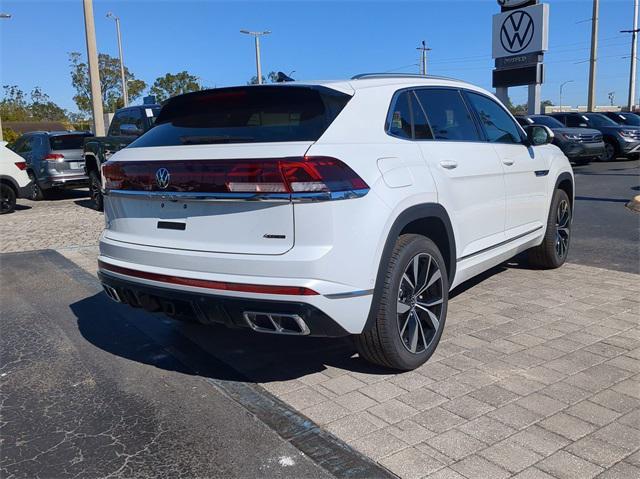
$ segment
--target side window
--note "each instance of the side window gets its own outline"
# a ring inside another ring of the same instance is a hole
[[[109,136],[120,136],[120,126],[123,122],[123,117],[125,114],[124,110],[123,112],[116,112],[113,118],[109,127],[109,133],[108,131]]]
[[[413,137],[411,116],[410,103],[410,92],[404,91],[396,97],[395,102],[390,112],[388,130],[390,134],[403,138],[412,139]]]
[[[414,133],[414,138],[417,140],[424,140],[433,139],[433,137],[426,115],[415,94],[411,93],[410,95],[411,101],[411,110],[413,115]]]
[[[449,89],[435,89],[429,88],[416,90],[416,94],[425,112],[435,140],[474,141],[479,141],[479,136],[471,115],[466,106],[460,94],[457,90]]]
[[[502,107],[497,103],[491,99],[482,95],[468,92],[467,94],[473,106],[477,112],[482,126],[489,142],[496,143],[518,144],[523,142],[520,131],[517,125]]]

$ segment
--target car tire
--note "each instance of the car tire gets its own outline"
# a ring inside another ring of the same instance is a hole
[[[541,244],[528,250],[529,264],[535,267],[545,269],[552,269],[560,267],[565,262],[569,249],[571,237],[572,210],[570,200],[566,192],[558,188],[554,193],[547,221],[545,236]]]
[[[32,182],[31,190],[29,199],[33,201],[40,201],[44,199],[45,195],[43,191],[39,185],[33,173],[29,172],[28,176]]]
[[[14,190],[9,186],[5,184],[0,184],[0,214],[7,214],[12,212],[15,210],[16,202],[16,194]]]
[[[433,241],[423,236],[414,234],[407,234],[399,237],[394,247],[383,282],[381,298],[375,308],[375,316],[373,325],[363,333],[355,337],[356,346],[362,358],[372,363],[398,370],[413,370],[427,361],[434,353],[444,329],[448,301],[449,283],[444,260],[440,251]]]
[[[91,205],[94,210],[99,211],[103,211],[104,205],[104,201],[101,189],[101,182],[100,177],[97,171],[91,170],[89,173],[89,188],[91,196]]]
[[[614,142],[610,140],[605,140],[605,152],[602,159],[607,162],[613,161],[617,158],[618,154],[618,145]]]

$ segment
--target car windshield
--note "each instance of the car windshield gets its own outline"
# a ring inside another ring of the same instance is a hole
[[[351,97],[338,91],[324,87],[280,86],[266,86],[236,87],[202,91],[174,97],[163,106],[158,116],[154,127],[131,144],[130,148],[140,147],[209,144],[301,141],[316,141],[342,110]]]
[[[88,134],[70,134],[68,135],[60,135],[50,136],[49,142],[52,150],[63,150],[82,149],[84,146],[84,139],[92,135]]]
[[[617,126],[617,123],[616,123],[605,115],[597,113],[592,113],[590,114],[586,114],[584,115],[589,121],[592,126],[598,127]]]
[[[564,128],[564,125],[556,119],[545,115],[538,116],[534,116],[530,117],[534,124],[543,125],[548,127],[552,129],[557,128]]]
[[[619,117],[621,122],[626,125],[635,126],[640,126],[640,118],[637,114],[631,113],[625,113],[627,112],[623,113],[616,114],[617,117]]]

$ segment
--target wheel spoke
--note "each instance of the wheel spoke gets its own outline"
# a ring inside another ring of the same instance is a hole
[[[404,324],[400,332],[401,339],[403,339],[405,331],[409,323],[412,318],[412,316],[410,313],[406,318],[404,322]]]
[[[416,307],[426,308],[430,308],[438,305],[443,303],[443,299],[441,298],[429,302],[419,301],[416,302]]]
[[[410,316],[412,316],[414,320],[412,326],[410,333],[409,342],[409,348],[411,352],[417,352],[417,346],[420,323],[419,319],[414,311]]]
[[[418,286],[419,282],[419,269],[420,255],[416,255],[413,260],[413,274],[415,287],[414,288],[414,292],[415,294],[415,290]]]
[[[398,299],[397,306],[397,314],[404,314],[408,312],[411,309],[409,305],[399,300]]]
[[[413,283],[410,280],[406,273],[406,271],[403,275],[403,280],[407,282],[414,291],[415,287]]]

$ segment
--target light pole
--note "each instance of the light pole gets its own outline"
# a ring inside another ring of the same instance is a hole
[[[0,13],[0,19],[9,19],[11,18],[11,14],[5,13]],[[2,124],[0,118],[0,141],[3,141]]]
[[[95,29],[92,0],[83,0],[87,54],[89,69],[90,87],[91,93],[94,133],[97,136],[105,136],[105,131],[101,89],[99,75],[99,67],[95,33]]]
[[[272,31],[266,31],[256,32],[243,29],[239,32],[246,34],[254,36],[255,42],[256,59],[257,81],[258,84],[262,84],[262,78],[260,56],[260,36],[270,34]]]
[[[637,36],[640,31],[638,28],[638,12],[639,4],[638,0],[634,0],[634,15],[633,30],[624,30],[620,33],[631,33],[632,35],[631,55],[630,74],[629,85],[628,110],[632,112],[635,100],[636,78],[637,44]]]
[[[599,0],[593,0],[592,26],[591,41],[590,63],[588,99],[588,111],[594,111],[596,100],[596,77],[597,57],[598,41],[599,19]]]
[[[121,38],[120,21],[119,17],[115,15],[111,12],[108,12],[106,16],[107,18],[111,18],[115,20],[117,36],[119,54],[121,79],[122,91],[124,106],[128,106],[128,90],[125,75],[125,70],[124,65],[122,43]]]
[[[562,104],[562,99],[563,89],[566,84],[574,82],[574,80],[569,80],[562,83],[561,83],[559,91],[559,104],[561,111],[563,111]]]
[[[423,39],[421,46],[416,48],[417,50],[421,51],[420,70],[420,74],[424,76],[428,75],[427,74],[427,52],[432,50],[433,49],[427,47],[425,42]]]

